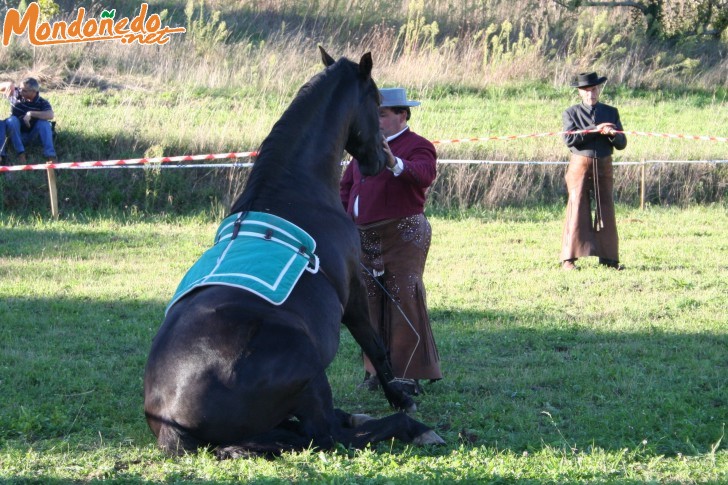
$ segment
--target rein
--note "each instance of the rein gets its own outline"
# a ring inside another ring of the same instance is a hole
[[[417,338],[416,343],[404,369],[403,375],[405,375],[414,356],[416,350],[420,343],[421,337],[405,313],[400,305],[377,277],[373,273],[370,269],[360,262],[361,266],[365,271],[376,283],[382,290],[387,297],[392,302],[403,317]],[[397,381],[409,383],[414,382],[414,379],[402,378],[395,377],[392,381]]]

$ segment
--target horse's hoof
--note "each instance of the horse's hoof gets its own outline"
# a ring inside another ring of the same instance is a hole
[[[225,446],[227,447],[218,448],[214,450],[214,454],[218,460],[238,459],[245,458],[253,458],[257,456],[257,454],[241,447],[235,446]]]
[[[421,445],[442,445],[446,444],[444,440],[432,430],[430,430],[416,437],[413,441],[414,444]]]
[[[374,419],[370,416],[365,414],[352,414],[350,417],[350,426],[354,428],[358,427],[365,423]]]
[[[389,385],[398,391],[406,394],[410,396],[416,396],[422,394],[423,391],[417,379],[401,378],[396,378],[389,382]]]
[[[412,414],[416,413],[417,409],[417,407],[416,403],[412,402],[412,404],[406,408],[404,410],[406,414]]]

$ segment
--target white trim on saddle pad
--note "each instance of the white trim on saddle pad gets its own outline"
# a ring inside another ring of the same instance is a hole
[[[231,215],[222,222],[216,234],[214,246],[206,251],[183,277],[165,313],[182,297],[197,287],[211,285],[231,286],[248,291],[275,305],[279,305],[286,301],[304,271],[317,274],[319,267],[319,258],[314,252],[317,244],[309,234],[294,224],[274,215],[260,212],[245,212]]]

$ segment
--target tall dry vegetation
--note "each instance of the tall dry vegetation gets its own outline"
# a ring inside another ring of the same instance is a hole
[[[189,28],[185,39],[160,48],[104,43],[28,50],[23,45],[1,50],[0,65],[7,74],[8,68],[31,69],[47,79],[74,84],[100,78],[134,84],[168,82],[197,85],[289,90],[300,82],[302,72],[318,68],[309,51],[318,42],[343,55],[357,55],[370,50],[377,60],[378,78],[423,89],[444,84],[478,88],[516,81],[539,81],[563,85],[574,73],[584,69],[598,69],[620,84],[631,87],[656,87],[687,86],[710,89],[716,86],[728,86],[728,37],[718,41],[706,36],[688,36],[661,41],[645,36],[645,20],[628,9],[591,8],[571,12],[552,0],[485,0],[388,2],[379,0],[318,0],[303,2],[288,0],[212,0],[206,1],[171,2],[177,8],[163,10],[166,21]],[[689,20],[689,6],[699,2],[671,1],[664,24],[676,29]],[[66,16],[70,19],[77,8],[72,2],[61,2]],[[93,2],[88,16],[97,16],[106,4]],[[125,1],[127,12],[137,12],[139,2]],[[149,1],[159,11],[170,2]]]
[[[36,49],[21,40],[0,51],[0,67],[7,78],[16,78],[29,73],[38,77],[46,86],[60,89],[80,87],[107,89],[119,88],[150,93],[199,87],[237,91],[260,98],[267,109],[282,110],[302,81],[321,69],[318,58],[310,53],[318,42],[337,55],[357,56],[366,51],[373,52],[379,84],[407,86],[423,97],[472,92],[527,83],[558,87],[566,85],[575,71],[596,70],[624,87],[678,90],[728,88],[728,40],[691,35],[659,39],[645,35],[645,19],[624,9],[591,8],[573,12],[550,0],[445,0],[393,2],[378,0],[313,0],[306,2],[290,0],[223,0],[166,2],[149,0],[151,10],[162,13],[164,24],[187,26],[188,33],[164,46],[128,46],[117,43],[92,43]],[[444,167],[432,194],[433,202],[447,206],[459,206],[551,202],[563,196],[562,167],[470,167]],[[661,172],[690,183],[701,170],[690,167],[671,167],[648,171],[653,201],[688,202],[723,199],[725,171],[718,168],[698,180],[699,190],[675,187],[665,195]],[[676,33],[690,20],[695,1],[675,0],[666,15],[665,25]],[[617,188],[617,197],[633,200],[639,172],[625,169],[626,186]],[[138,11],[139,1],[114,2],[117,10],[131,16]],[[224,176],[228,200],[241,185],[240,174],[230,181]],[[57,1],[69,21],[78,8],[72,1]],[[91,2],[87,16],[98,16],[107,3]]]

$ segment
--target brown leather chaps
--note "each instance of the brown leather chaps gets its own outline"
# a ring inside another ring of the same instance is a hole
[[[613,176],[612,157],[593,158],[572,154],[565,177],[568,194],[568,200],[562,238],[561,261],[571,260],[587,256],[595,256],[615,262],[619,262],[618,249],[618,240],[613,195]],[[592,219],[592,204],[593,203],[594,216]]]
[[[442,379],[437,348],[434,338],[426,305],[426,294],[422,278],[431,240],[431,226],[423,213],[412,216],[379,222],[365,226],[359,226],[362,248],[362,262],[367,269],[364,276],[367,287],[371,322],[387,349],[395,377],[414,379]],[[365,369],[371,374],[375,373],[368,359],[364,356]]]

